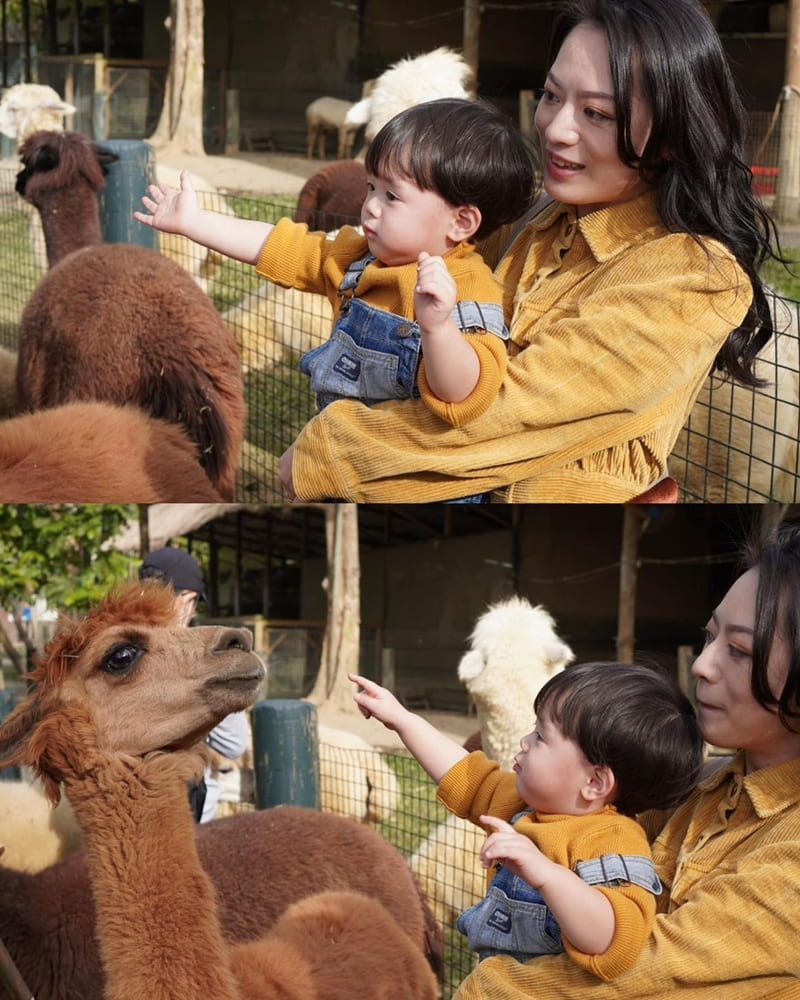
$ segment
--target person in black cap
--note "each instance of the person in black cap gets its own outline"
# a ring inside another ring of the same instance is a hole
[[[171,584],[175,592],[176,608],[181,626],[189,626],[196,613],[199,602],[205,599],[203,578],[200,566],[191,554],[179,548],[166,547],[155,550],[147,555],[139,569],[139,579],[154,579]],[[223,719],[206,737],[206,743],[225,758],[234,759],[244,754],[249,742],[249,728],[245,712],[235,712]],[[202,782],[190,784],[189,791],[190,802],[197,822],[206,822],[215,816],[220,794],[220,785],[209,767]]]

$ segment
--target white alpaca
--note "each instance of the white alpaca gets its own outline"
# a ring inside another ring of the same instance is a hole
[[[0,845],[3,849],[0,862],[4,867],[36,873],[81,848],[82,842],[81,832],[68,801],[64,796],[55,809],[46,797],[39,780],[23,780],[0,780]]]
[[[538,691],[547,680],[574,659],[572,651],[557,635],[553,619],[541,605],[532,606],[525,598],[512,597],[490,606],[478,620],[470,637],[471,648],[462,657],[458,669],[459,679],[465,684],[477,708],[483,751],[503,769],[510,769],[521,738],[533,727],[533,702]],[[485,834],[471,823],[451,815],[421,844],[408,863],[420,880],[438,920],[443,924],[451,923],[462,911],[482,897],[486,887],[486,872],[481,868],[478,857]]]
[[[793,502],[800,499],[800,369],[798,354],[798,304],[788,303],[770,291],[775,328],[781,331],[760,351],[756,367],[757,375],[767,381],[765,387],[753,390],[714,373],[706,380],[686,425],[680,433],[669,461],[670,473],[692,498],[701,498],[708,502]]]
[[[264,279],[257,289],[222,314],[222,320],[233,335],[239,349],[243,371],[256,370],[270,370],[280,361],[288,357],[291,352],[302,353],[322,344],[329,336],[333,319],[333,310],[327,297],[316,293],[281,286]]]
[[[450,97],[471,98],[474,94],[474,82],[472,70],[460,53],[446,47],[440,47],[430,52],[399,60],[378,77],[369,94],[351,108],[345,118],[346,123],[355,127],[365,125],[365,143],[371,142],[381,127],[399,112],[414,105],[439,98]]]
[[[320,791],[321,805],[324,810],[368,822],[380,822],[389,819],[399,805],[400,796],[397,778],[394,772],[384,761],[381,754],[368,742],[352,732],[318,724],[318,744],[320,767]]]

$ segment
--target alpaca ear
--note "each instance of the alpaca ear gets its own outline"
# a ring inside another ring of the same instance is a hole
[[[15,708],[7,717],[0,728],[0,766],[19,764],[33,766],[38,772],[40,768],[37,734],[44,714],[41,699],[28,698]],[[42,773],[42,781],[47,797],[55,804],[59,802],[60,794],[57,784]]]
[[[457,207],[452,222],[450,236],[455,242],[469,241],[481,226],[482,216],[480,211],[474,204]]]
[[[610,802],[616,787],[616,780],[612,770],[606,765],[597,765],[593,767],[583,791],[584,798],[589,802]]]

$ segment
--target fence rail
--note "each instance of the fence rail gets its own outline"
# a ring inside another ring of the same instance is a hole
[[[329,330],[332,316],[329,302],[322,296],[282,288],[257,277],[252,268],[213,255],[185,240],[179,247],[162,244],[162,252],[175,254],[205,288],[232,331],[241,351],[248,416],[235,500],[279,503],[283,497],[277,474],[277,460],[315,411],[307,378],[297,370],[300,353],[323,341]],[[793,502],[800,499],[800,364],[798,357],[800,302],[770,295],[780,334],[767,345],[758,367],[765,384],[755,391],[734,385],[714,374],[709,377],[669,460],[669,473],[677,480],[683,502]],[[20,314],[46,265],[39,218],[14,192],[17,163],[0,164],[0,346],[15,351]],[[294,210],[289,202],[201,192],[206,206],[245,217],[274,221]]]

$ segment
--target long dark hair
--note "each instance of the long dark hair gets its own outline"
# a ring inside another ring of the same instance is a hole
[[[752,541],[747,545],[744,555],[745,568],[757,568],[759,575],[757,587],[752,655],[751,690],[757,703],[771,711],[775,711],[786,729],[797,732],[800,715],[800,525],[783,525],[775,539],[768,543]],[[776,695],[771,688],[767,672],[774,636],[780,633],[785,640],[789,653],[788,673],[781,692]]]
[[[741,325],[732,331],[716,357],[716,366],[747,386],[763,384],[753,373],[754,358],[774,333],[771,310],[757,269],[767,257],[783,260],[776,225],[752,193],[752,174],[743,157],[747,117],[716,29],[697,0],[568,0],[554,26],[552,53],[554,59],[567,34],[580,23],[588,21],[603,29],[608,39],[616,108],[619,157],[657,189],[659,217],[670,231],[685,232],[698,239],[714,237],[729,249],[753,285],[753,301]],[[631,116],[634,76],[652,113],[652,128],[644,149],[638,154],[631,140]]]

